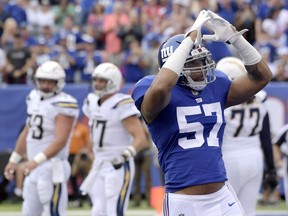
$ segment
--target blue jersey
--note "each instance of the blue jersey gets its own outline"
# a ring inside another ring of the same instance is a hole
[[[223,112],[231,82],[226,75],[218,71],[215,71],[217,77],[215,81],[207,85],[198,95],[188,87],[178,84],[172,89],[170,103],[164,108],[153,122],[147,125],[151,136],[158,149],[158,160],[165,177],[165,186],[167,192],[174,192],[190,186],[198,185],[216,182],[223,182],[227,180],[221,149],[223,135],[225,124],[224,116]],[[140,80],[135,86],[132,96],[135,102],[136,107],[140,110],[144,95],[156,76],[148,76]]]

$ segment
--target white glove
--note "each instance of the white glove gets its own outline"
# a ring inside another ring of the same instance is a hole
[[[237,31],[233,25],[232,25],[227,21],[218,15],[213,12],[209,10],[207,11],[208,15],[213,19],[211,19],[204,25],[214,31],[214,34],[212,35],[203,35],[202,39],[204,40],[217,41],[225,42],[229,44],[231,44],[239,37],[249,29],[244,29],[239,32],[237,32]]]
[[[197,40],[196,38],[195,42],[200,42],[201,40],[201,28],[205,22],[206,22],[211,19],[211,15],[210,17],[208,13],[206,10],[201,10],[197,18],[192,26],[186,34],[185,32],[185,37],[187,37],[192,31],[196,30],[198,31]]]

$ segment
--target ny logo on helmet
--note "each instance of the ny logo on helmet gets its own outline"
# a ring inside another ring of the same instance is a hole
[[[164,63],[170,55],[174,52],[173,47],[174,46],[171,46],[163,48],[161,50],[161,58]]]

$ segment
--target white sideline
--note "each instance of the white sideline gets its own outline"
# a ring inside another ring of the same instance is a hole
[[[128,210],[126,216],[159,216],[161,215],[157,215],[155,211],[151,210]],[[257,211],[257,216],[288,216],[288,212],[286,211]],[[67,216],[90,216],[90,211],[88,210],[70,210],[67,212]],[[10,212],[0,212],[0,216],[21,216],[21,213],[19,212],[14,212],[8,211]]]

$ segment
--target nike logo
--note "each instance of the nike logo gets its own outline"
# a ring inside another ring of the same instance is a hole
[[[236,202],[231,202],[233,203],[228,203],[229,207],[233,206],[235,203]]]

